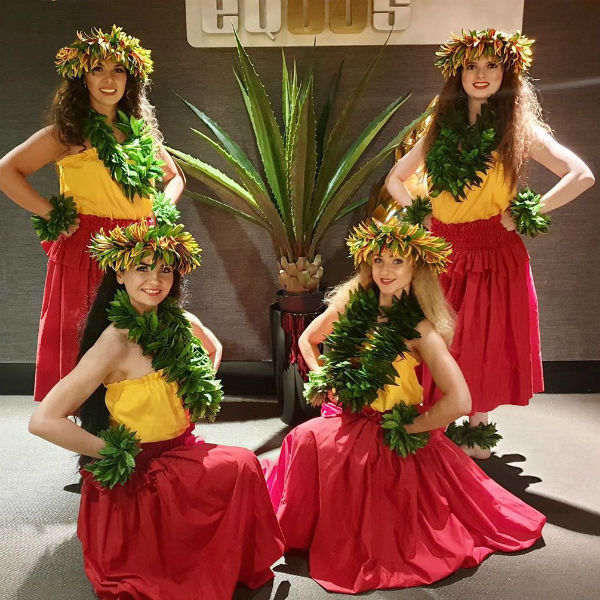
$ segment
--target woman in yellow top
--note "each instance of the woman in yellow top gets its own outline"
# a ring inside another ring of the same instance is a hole
[[[300,348],[310,370],[306,395],[316,404],[329,397],[321,416],[299,425],[285,438],[277,466],[267,465],[268,489],[288,548],[309,550],[310,576],[330,592],[355,593],[373,589],[419,586],[440,580],[460,568],[476,566],[493,551],[515,551],[529,547],[540,537],[545,518],[490,480],[440,429],[471,409],[468,387],[447,346],[453,335],[453,320],[436,277],[447,266],[449,245],[420,227],[398,222],[380,223],[374,219],[358,227],[348,241],[358,274],[332,292],[327,310],[310,324],[299,340]],[[444,396],[426,410],[418,407],[423,397],[413,368],[422,360],[428,366]],[[328,355],[319,358],[319,344],[327,342]]]
[[[386,181],[388,191],[401,207],[409,206],[413,201],[404,183],[424,164],[433,217],[429,222],[433,232],[453,243],[453,263],[440,280],[446,296],[458,315],[457,329],[451,350],[466,378],[472,396],[472,409],[469,422],[453,430],[465,451],[476,458],[488,458],[497,438],[493,424],[488,423],[488,413],[501,404],[527,405],[533,394],[543,390],[537,300],[526,249],[515,229],[522,233],[545,232],[549,219],[545,214],[570,202],[593,184],[594,179],[588,167],[572,152],[554,140],[548,127],[540,119],[541,110],[531,83],[525,74],[531,63],[533,41],[517,32],[513,34],[488,29],[455,36],[439,49],[436,63],[446,78],[428,134],[391,169]],[[542,198],[529,190],[516,194],[516,187],[528,158],[534,159],[561,178]],[[424,370],[425,402],[433,402],[436,394],[430,375]]]
[[[86,322],[80,358],[75,368],[48,393],[30,420],[30,432],[81,455],[83,482],[78,527],[84,558],[84,567],[99,599],[143,598],[149,600],[229,600],[238,581],[255,588],[274,577],[269,567],[282,555],[283,543],[258,460],[250,450],[201,442],[192,435],[193,422],[202,417],[213,419],[218,411],[222,391],[214,373],[221,359],[221,346],[214,334],[195,317],[179,308],[180,276],[199,265],[200,250],[193,239],[178,226],[167,231],[140,223],[95,236],[91,252],[107,272]],[[81,427],[67,417],[78,415]]]
[[[138,41],[114,25],[110,32],[95,30],[90,34],[79,33],[76,41],[57,52],[56,68],[64,80],[55,95],[51,110],[52,124],[36,133],[0,160],[0,189],[14,202],[34,214],[35,226],[49,259],[39,328],[34,399],[41,400],[58,380],[73,368],[77,356],[79,327],[93,300],[101,275],[85,250],[90,237],[103,227],[107,229],[151,216],[155,182],[161,179],[166,183],[164,193],[169,201],[175,202],[183,191],[184,182],[173,162],[160,145],[162,139],[153,108],[147,98],[152,62],[149,51],[141,47]],[[27,182],[27,177],[51,162],[56,163],[61,195],[44,198]]]

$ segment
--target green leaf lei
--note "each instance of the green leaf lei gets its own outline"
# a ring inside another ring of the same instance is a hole
[[[90,140],[92,147],[96,148],[99,157],[110,172],[112,179],[120,185],[128,199],[132,201],[136,193],[143,197],[147,197],[155,193],[154,182],[162,180],[163,174],[162,166],[166,163],[155,157],[155,143],[149,128],[142,119],[137,119],[133,116],[129,117],[122,111],[118,111],[118,118],[114,126],[126,135],[126,140],[122,144],[118,142],[111,127],[106,121],[106,116],[91,110],[84,125],[84,136]]]
[[[540,195],[527,188],[516,195],[509,207],[510,213],[515,223],[518,233],[534,237],[539,234],[547,233],[551,219],[550,215],[540,213],[539,211],[544,206]]]
[[[493,449],[503,437],[497,432],[496,423],[491,423],[484,425],[481,423],[474,427],[470,427],[469,420],[463,420],[459,426],[455,423],[451,423],[446,430],[446,435],[454,442],[458,445],[467,445],[470,449],[477,445],[483,449]]]
[[[432,213],[432,206],[429,197],[424,197],[418,196],[413,199],[412,203],[404,208],[403,213],[403,221],[414,225],[418,225],[422,226],[425,218]]]
[[[321,358],[324,363],[322,368],[309,373],[309,380],[305,387],[304,394],[309,401],[334,389],[339,402],[352,412],[357,412],[369,405],[377,398],[378,391],[386,385],[394,385],[397,374],[392,362],[407,349],[406,340],[418,338],[420,334],[415,328],[425,316],[413,295],[403,294],[401,298],[395,298],[391,307],[380,307],[378,295],[373,288],[366,290],[360,288],[351,294],[345,311],[333,325],[333,331],[325,341],[330,352]],[[388,416],[384,413],[382,423],[397,423],[396,433],[384,436],[385,442],[401,454],[422,446],[423,434],[408,435],[402,425],[409,423],[412,412],[408,412],[399,405]],[[387,319],[383,323],[381,317]]]
[[[104,487],[112,488],[118,483],[122,485],[129,479],[135,467],[135,457],[141,452],[140,441],[136,436],[136,432],[132,432],[125,425],[121,424],[99,432],[98,436],[106,442],[106,446],[98,452],[106,457],[88,464],[83,468],[93,474],[98,482]]]
[[[167,198],[163,192],[156,192],[154,197],[152,209],[158,226],[167,225],[171,227],[175,226],[180,218],[181,214],[175,204],[168,198]]]
[[[49,220],[37,215],[31,216],[32,225],[39,238],[43,241],[54,241],[73,224],[78,215],[77,208],[75,203],[72,197],[67,197],[62,194],[57,195],[53,195],[48,199],[53,208],[49,212]]]
[[[222,397],[222,388],[208,354],[197,337],[193,335],[191,326],[183,311],[178,305],[177,299],[168,296],[159,306],[158,312],[152,311],[140,315],[134,308],[125,290],[118,290],[108,310],[108,317],[118,329],[128,329],[129,339],[140,346],[144,355],[152,354],[152,365],[156,371],[162,370],[167,381],[178,383],[178,394],[184,405],[190,412],[190,420],[194,422],[202,418],[213,421],[219,410]]]
[[[414,405],[408,405],[404,403],[400,403],[382,415],[382,419],[381,426],[384,431],[384,440],[387,445],[403,457],[413,453],[426,445],[429,439],[429,434],[425,432],[414,434],[409,434],[406,432],[405,425],[413,423],[414,419],[420,414]]]
[[[457,202],[466,199],[466,190],[482,184],[481,173],[486,173],[492,164],[492,152],[499,142],[497,132],[497,122],[495,114],[489,103],[483,105],[481,113],[473,126],[469,126],[466,110],[455,110],[439,119],[440,129],[438,137],[427,154],[426,163],[431,197],[436,197],[443,191],[451,192]]]

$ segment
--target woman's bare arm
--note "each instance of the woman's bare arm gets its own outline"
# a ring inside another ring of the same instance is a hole
[[[111,373],[120,363],[126,351],[124,338],[110,326],[100,337],[94,345],[82,358],[73,371],[56,384],[40,404],[30,418],[29,429],[31,433],[69,450],[92,457],[100,458],[99,450],[105,447],[105,442],[100,438],[86,431],[67,417],[74,414],[90,395],[109,377]]]
[[[420,355],[428,367],[437,386],[441,391],[443,395],[429,410],[415,419],[413,424],[405,426],[408,433],[418,433],[443,427],[461,416],[468,414],[471,410],[471,399],[469,390],[463,375],[456,362],[451,355],[443,339],[435,330],[429,321],[422,321],[417,328],[421,334],[420,338],[411,341],[411,345]]]
[[[0,188],[13,202],[31,212],[43,217],[47,216],[52,207],[46,198],[40,195],[28,182],[26,178],[46,165],[57,160],[66,153],[66,147],[60,142],[53,126],[49,126],[37,132],[21,144],[5,155],[0,161]]]
[[[208,353],[215,369],[218,369],[222,358],[222,345],[214,333],[207,327],[194,315],[190,313],[185,313],[192,326],[193,334],[200,340],[203,346]]]
[[[183,173],[165,149],[161,145],[158,157],[166,163],[163,167],[164,174],[163,179],[165,196],[170,199],[173,204],[176,204],[179,200],[185,188],[185,178]]]
[[[550,189],[542,198],[544,206],[541,210],[542,213],[547,213],[570,202],[594,184],[595,179],[589,167],[573,152],[558,142],[546,132],[539,127],[536,131],[536,143],[529,156],[561,178],[559,182]]]
[[[408,206],[412,203],[412,199],[404,183],[407,180],[411,177],[424,162],[425,158],[424,149],[424,138],[421,138],[413,147],[410,151],[399,160],[390,171],[386,179],[385,184],[388,191],[392,197],[400,207]]]
[[[298,342],[299,348],[306,363],[311,370],[316,370],[321,366],[319,362],[320,351],[318,347],[333,330],[333,325],[339,318],[338,309],[330,305],[327,310],[312,321],[301,335]]]

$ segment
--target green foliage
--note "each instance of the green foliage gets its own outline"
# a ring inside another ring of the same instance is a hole
[[[222,397],[222,388],[208,354],[197,337],[193,335],[191,326],[176,298],[168,297],[158,306],[158,312],[151,311],[140,315],[132,306],[128,294],[123,290],[118,290],[108,312],[109,319],[118,329],[127,329],[130,340],[140,345],[144,355],[152,355],[152,367],[157,371],[161,370],[168,381],[178,383],[178,394],[184,405],[190,412],[190,418],[193,423],[202,418],[213,421],[220,408]]]
[[[32,225],[40,240],[45,241],[54,241],[74,223],[78,215],[76,205],[72,197],[67,197],[62,194],[57,195],[53,195],[48,199],[53,208],[49,211],[49,219],[47,220],[37,215],[31,216]]]
[[[382,414],[382,418],[381,427],[384,432],[384,440],[387,445],[398,454],[405,458],[409,454],[413,454],[428,443],[430,433],[426,432],[411,434],[407,433],[404,425],[412,424],[414,420],[419,414],[417,408],[413,405],[408,405],[401,402],[393,407],[391,411],[388,411]]]
[[[454,422],[449,425],[446,431],[447,436],[458,445],[467,445],[470,449],[477,445],[484,450],[494,448],[503,437],[497,432],[496,423],[490,423],[486,425],[481,423],[474,427],[470,427],[468,420],[464,420],[459,426]]]
[[[489,102],[483,105],[481,113],[473,126],[469,125],[466,110],[457,110],[449,113],[439,120],[440,129],[438,137],[427,154],[426,165],[429,181],[429,195],[434,198],[444,191],[450,192],[457,202],[466,199],[466,190],[482,183],[481,173],[486,173],[492,164],[491,154],[499,142],[497,131],[498,126],[495,114]]]
[[[394,299],[392,307],[379,307],[379,298],[374,289],[365,290],[361,288],[351,294],[346,310],[333,325],[333,331],[325,341],[330,353],[320,358],[324,361],[323,368],[309,373],[309,380],[305,387],[304,395],[309,400],[334,388],[338,401],[353,412],[359,411],[377,398],[377,392],[386,385],[394,385],[397,373],[392,363],[398,355],[408,350],[405,340],[421,337],[415,327],[424,318],[421,309],[413,296],[405,294],[399,299]]]
[[[370,159],[360,162],[373,140],[411,94],[402,95],[381,111],[357,137],[349,143],[347,130],[355,114],[359,99],[377,62],[373,63],[348,98],[335,125],[330,128],[329,123],[335,102],[341,67],[319,117],[315,113],[313,71],[309,71],[303,79],[298,78],[296,64],[290,70],[283,55],[281,100],[283,126],[278,125],[269,97],[245,50],[237,37],[238,67],[235,72],[242,98],[250,121],[261,160],[260,168],[255,167],[240,147],[217,123],[188,101],[181,99],[185,104],[214,135],[217,141],[199,131],[193,130],[223,158],[234,172],[240,183],[207,164],[180,151],[168,148],[185,172],[209,188],[210,195],[190,194],[197,200],[220,208],[254,222],[268,231],[281,255],[293,262],[302,255],[312,261],[325,232],[352,207],[356,208],[368,199],[352,200],[357,192],[375,170],[429,113],[423,114],[391,140],[383,149]]]
[[[125,425],[121,424],[99,432],[98,436],[106,442],[106,446],[99,452],[104,458],[87,464],[84,468],[93,474],[98,482],[104,487],[112,488],[117,484],[125,484],[135,469],[135,457],[141,452],[140,441],[136,436],[136,432],[132,432]]]
[[[152,209],[158,226],[165,225],[174,226],[180,218],[181,214],[176,205],[167,198],[163,192],[155,192]]]
[[[551,220],[550,215],[540,213],[540,209],[544,206],[540,196],[528,188],[518,193],[511,203],[509,209],[512,217],[515,222],[518,233],[534,237],[539,234],[547,233]]]
[[[432,206],[429,197],[424,197],[418,196],[413,199],[412,203],[404,208],[403,213],[403,221],[414,225],[418,225],[422,226],[425,218],[432,213]]]
[[[122,111],[118,111],[118,118],[114,126],[126,135],[126,140],[122,143],[118,142],[110,126],[106,121],[106,116],[91,110],[84,125],[84,135],[89,139],[91,144],[97,151],[99,157],[110,172],[111,176],[121,187],[126,197],[132,201],[136,193],[143,197],[148,197],[155,193],[154,182],[162,180],[164,162],[155,157],[155,143],[149,128],[142,119],[137,119],[133,116],[129,117]]]

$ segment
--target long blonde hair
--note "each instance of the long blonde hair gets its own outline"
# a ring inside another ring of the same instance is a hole
[[[438,334],[442,337],[448,346],[451,344],[455,327],[455,314],[445,298],[437,276],[427,267],[418,263],[413,263],[413,278],[411,284],[411,288],[427,320],[429,320]],[[340,313],[344,311],[349,299],[350,293],[361,288],[368,290],[374,285],[370,266],[363,263],[358,268],[355,274],[335,287],[326,294],[325,300],[326,304],[333,307]]]

